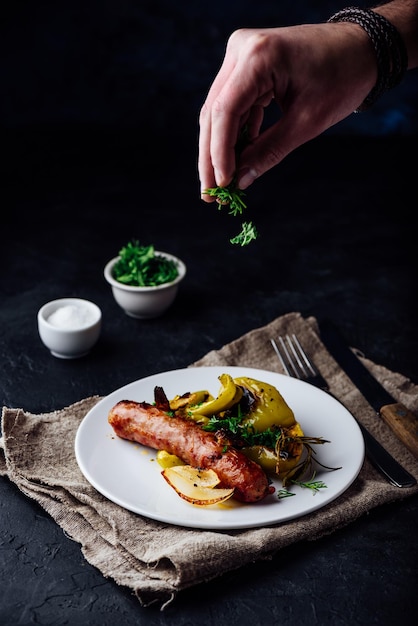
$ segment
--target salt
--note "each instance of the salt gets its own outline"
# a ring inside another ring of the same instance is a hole
[[[48,317],[47,321],[52,325],[58,328],[65,329],[76,329],[84,327],[90,324],[94,321],[94,318],[91,311],[85,308],[82,308],[75,305],[67,305],[59,308]]]

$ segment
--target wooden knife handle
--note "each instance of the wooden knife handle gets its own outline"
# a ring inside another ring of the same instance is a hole
[[[418,418],[408,409],[401,403],[392,404],[383,406],[380,410],[380,414],[384,420],[397,436],[418,460]]]

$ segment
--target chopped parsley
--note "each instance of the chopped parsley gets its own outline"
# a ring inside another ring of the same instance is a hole
[[[269,428],[261,432],[256,432],[252,426],[241,423],[244,416],[240,415],[235,417],[229,416],[221,418],[215,415],[210,418],[207,424],[201,427],[203,430],[213,432],[221,430],[235,443],[238,439],[241,443],[240,447],[255,446],[263,446],[274,449],[282,431],[280,427]]]
[[[156,253],[153,245],[144,246],[139,244],[137,240],[130,242],[119,251],[119,259],[114,266],[113,271],[113,276],[117,281],[126,285],[137,286],[155,286],[171,282],[178,276],[178,268],[174,261]]]

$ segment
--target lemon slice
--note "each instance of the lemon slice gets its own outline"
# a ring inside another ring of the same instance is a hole
[[[207,506],[223,502],[233,496],[234,489],[229,489],[215,488],[220,482],[216,472],[210,469],[200,469],[187,465],[166,467],[162,472],[164,478],[180,497],[192,504],[199,506]]]

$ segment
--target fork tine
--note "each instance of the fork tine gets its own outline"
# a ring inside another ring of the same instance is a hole
[[[302,347],[300,343],[295,334],[292,335],[293,339],[293,340],[296,345],[303,360],[311,375],[315,376],[318,373],[309,359]]]
[[[286,335],[286,340],[293,355],[294,355],[295,359],[291,355],[287,346],[284,340],[280,335],[278,339],[281,347],[281,351],[274,339],[270,340],[284,370],[287,375],[301,379],[302,378],[301,373],[306,377],[306,373],[300,360],[291,342],[289,335]],[[301,371],[298,370],[297,365],[299,365]],[[295,360],[296,359],[296,366],[295,364]]]
[[[272,345],[281,364],[285,372],[288,376],[292,376],[282,356],[274,339],[270,339]]]
[[[286,374],[289,376],[295,377],[301,380],[307,380],[311,382],[315,379],[319,383],[319,374],[308,357],[301,345],[295,334],[279,337],[280,349],[274,339],[270,339],[272,345]]]
[[[297,378],[301,378],[300,374],[297,368],[293,359],[292,359],[288,349],[282,337],[279,337],[279,340],[286,357],[289,364],[294,373],[294,374]],[[288,335],[286,335],[286,339],[289,346],[292,352],[294,354],[294,350]],[[296,362],[298,361],[297,354],[296,356]]]
[[[289,376],[294,377],[312,384],[321,389],[328,391],[329,389],[327,382],[322,376],[317,368],[313,364],[305,352],[295,334],[285,336],[286,343],[283,338],[279,336],[280,350],[273,338],[270,340],[275,351],[285,372]]]
[[[292,344],[292,339],[295,340],[295,336],[293,333],[292,337],[289,337],[289,335],[286,335],[286,339],[288,343],[290,349],[293,355],[295,361],[304,377],[308,375],[306,371],[303,363],[293,343]],[[297,371],[296,366],[293,365],[293,360],[292,362],[293,368],[295,372]],[[282,339],[282,343],[284,347],[284,343]],[[300,374],[297,378],[301,378]],[[288,356],[288,352],[287,355],[289,359],[290,357]],[[299,346],[300,348],[300,343]]]

